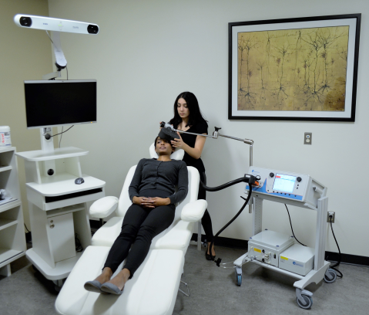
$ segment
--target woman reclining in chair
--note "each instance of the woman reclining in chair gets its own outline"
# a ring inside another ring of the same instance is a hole
[[[132,204],[127,211],[123,221],[121,232],[110,250],[102,272],[95,280],[86,282],[84,286],[86,290],[94,292],[104,292],[118,295],[122,293],[125,283],[132,277],[147,255],[153,238],[171,225],[174,219],[175,211],[175,204],[181,201],[186,197],[188,190],[188,174],[186,165],[183,161],[171,160],[172,147],[169,141],[158,136],[155,140],[155,150],[158,155],[158,159],[141,159],[136,168],[129,190],[129,194]],[[113,274],[125,258],[125,264],[120,272],[111,280]]]

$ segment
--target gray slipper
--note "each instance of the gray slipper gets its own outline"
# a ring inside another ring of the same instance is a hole
[[[101,288],[102,284],[96,280],[92,280],[94,281],[87,281],[84,285],[85,290],[92,292],[99,293],[103,292],[101,290]]]
[[[100,288],[102,292],[108,293],[116,295],[121,295],[123,291],[124,290],[121,290],[115,285],[111,283],[104,283]]]

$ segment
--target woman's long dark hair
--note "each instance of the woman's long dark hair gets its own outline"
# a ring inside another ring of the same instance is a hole
[[[200,122],[206,122],[201,113],[199,106],[198,101],[196,97],[193,93],[186,91],[188,92],[183,92],[177,96],[177,97],[174,103],[174,116],[170,121],[169,123],[172,124],[175,129],[178,127],[179,123],[183,122],[181,117],[180,117],[178,113],[177,104],[179,99],[182,98],[186,101],[187,105],[187,107],[189,110],[189,118],[188,122],[186,126],[192,126]]]

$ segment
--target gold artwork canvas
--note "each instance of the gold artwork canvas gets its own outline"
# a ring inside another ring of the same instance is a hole
[[[228,119],[290,120],[333,121],[355,121],[357,80],[359,49],[361,14],[348,14],[342,15],[321,16],[239,22],[228,23],[229,44]]]
[[[338,26],[336,27],[326,27],[253,32],[246,32],[238,33],[238,110],[300,111],[345,111],[345,94],[347,62],[349,26]]]

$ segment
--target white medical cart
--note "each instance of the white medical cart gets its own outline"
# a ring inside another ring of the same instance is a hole
[[[242,265],[250,262],[297,279],[295,283],[297,304],[304,309],[309,309],[312,304],[312,293],[305,289],[310,283],[318,283],[324,279],[328,283],[336,280],[336,274],[333,269],[329,269],[330,263],[324,260],[327,223],[328,196],[326,196],[327,188],[322,185],[308,175],[299,174],[251,166],[248,173],[259,178],[259,186],[253,188],[252,235],[250,239],[248,252],[234,261],[236,272],[236,283],[240,286],[242,282]],[[287,204],[310,210],[317,211],[315,249],[304,248],[300,245],[295,246],[293,241],[273,231],[262,231],[262,212],[264,200]],[[299,267],[308,268],[310,263],[310,269],[298,271]],[[303,261],[300,266],[297,261]]]

